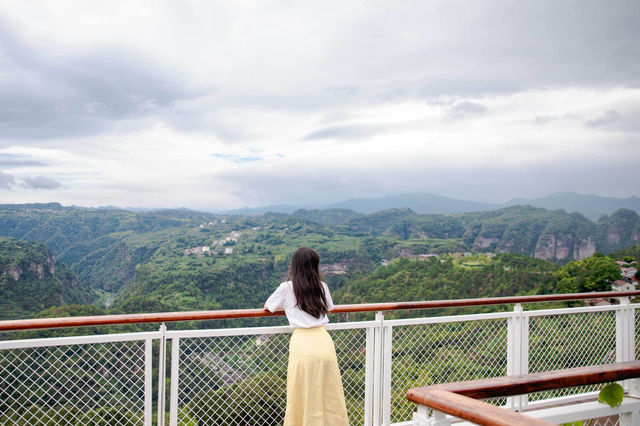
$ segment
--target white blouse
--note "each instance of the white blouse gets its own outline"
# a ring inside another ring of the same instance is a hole
[[[289,323],[292,328],[308,328],[315,327],[327,324],[329,321],[326,313],[319,318],[316,318],[296,306],[296,299],[294,294],[292,281],[282,282],[265,303],[265,308],[271,312],[284,309],[287,318]],[[328,310],[332,310],[334,306],[330,292],[326,283],[322,282],[324,289]]]

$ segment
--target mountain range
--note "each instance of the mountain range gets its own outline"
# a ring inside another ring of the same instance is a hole
[[[243,215],[271,212],[290,214],[300,209],[346,209],[365,214],[396,208],[409,208],[416,213],[425,214],[445,214],[487,211],[517,205],[528,205],[553,210],[562,209],[569,213],[577,212],[594,221],[605,215],[609,215],[620,209],[629,209],[640,213],[640,198],[635,196],[624,198],[607,197],[591,194],[581,194],[573,192],[560,192],[537,198],[515,198],[505,203],[489,203],[458,199],[424,192],[422,193],[399,194],[368,198],[354,198],[332,204],[311,206],[286,204],[257,207],[247,207],[233,210],[217,211],[217,213]]]
[[[376,270],[380,264],[398,258],[418,258],[439,255],[471,253],[526,255],[561,265],[591,256],[598,252],[608,253],[640,244],[640,216],[633,210],[621,209],[594,222],[577,213],[526,206],[513,206],[494,210],[459,214],[419,214],[408,208],[397,208],[366,214],[347,209],[299,209],[292,214],[276,213],[246,216],[226,216],[180,209],[138,213],[120,209],[64,207],[56,203],[22,205],[0,205],[0,235],[6,238],[0,254],[0,294],[0,310],[13,317],[29,316],[58,303],[82,303],[87,297],[99,305],[126,312],[251,308],[259,306],[286,276],[289,258],[296,248],[303,245],[314,247],[321,254],[324,278],[336,290]],[[378,296],[370,300],[382,300],[384,289],[377,289]]]

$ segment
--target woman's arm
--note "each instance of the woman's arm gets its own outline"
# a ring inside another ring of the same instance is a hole
[[[282,283],[273,293],[267,300],[264,307],[266,311],[267,310],[271,312],[281,311],[284,310],[284,304],[286,296],[286,283]]]

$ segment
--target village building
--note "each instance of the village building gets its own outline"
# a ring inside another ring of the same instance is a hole
[[[621,270],[621,274],[625,279],[632,280],[635,276],[636,272],[637,274],[638,269],[634,267],[622,267]]]
[[[634,283],[626,281],[627,280],[617,280],[612,283],[612,290],[615,291],[631,291],[636,290],[636,286]]]
[[[439,256],[436,254],[419,254],[418,257],[419,260],[424,260],[432,258],[436,258]]]
[[[210,252],[210,247],[208,246],[200,246],[196,247],[187,249],[184,250],[184,256],[188,256],[195,255],[199,257],[202,257]]]

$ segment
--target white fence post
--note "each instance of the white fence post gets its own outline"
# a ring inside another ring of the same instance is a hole
[[[177,426],[178,422],[177,416],[178,412],[178,400],[179,378],[179,351],[180,337],[173,337],[171,340],[171,358],[170,403],[170,426]]]
[[[514,305],[514,313],[508,320],[508,330],[507,349],[508,353],[507,360],[507,376],[528,374],[529,340],[529,317],[525,315],[521,304]],[[523,406],[528,405],[528,395],[518,395],[507,398],[507,405],[509,408],[521,411]]]
[[[365,391],[364,414],[364,426],[372,426],[372,415],[374,395],[373,384],[375,381],[374,371],[375,353],[374,349],[375,331],[375,327],[366,327],[366,345],[365,368]]]
[[[620,303],[625,305],[626,316],[625,321],[627,325],[626,329],[627,333],[626,335],[627,345],[627,361],[635,361],[636,357],[636,314],[635,310],[631,305],[631,298],[627,297],[623,297],[620,299]]]
[[[144,426],[152,426],[152,338],[145,338],[145,380],[144,403]]]
[[[631,361],[635,359],[635,315],[634,311],[631,307],[629,297],[619,297],[619,303],[620,307],[616,312],[616,362],[620,362]],[[629,380],[619,382],[627,390],[629,386]]]
[[[629,314],[629,297],[622,297],[619,299],[620,307],[616,311],[616,362],[624,362],[630,360],[630,334]]]
[[[165,395],[166,375],[166,327],[164,323],[162,323],[159,329],[161,337],[159,344],[159,358],[158,389],[158,393],[157,422],[158,426],[164,426],[165,401],[166,393]]]
[[[377,312],[375,319],[377,323],[374,329],[374,352],[373,395],[373,425],[377,426],[381,425],[382,407],[382,380],[383,368],[382,364],[383,354],[383,332],[384,316],[382,312]]]
[[[507,376],[517,375],[521,374],[521,362],[522,338],[521,334],[522,308],[521,304],[516,304],[514,307],[514,312],[512,316],[508,318],[507,352]],[[520,400],[519,396],[512,396],[507,398],[507,406],[513,409],[520,409]]]
[[[391,411],[391,387],[392,365],[392,334],[393,328],[389,325],[383,327],[383,350],[382,367],[383,365],[382,374],[382,424],[386,426],[391,424],[390,416],[391,417],[390,409]]]
[[[521,353],[520,368],[520,374],[524,375],[529,373],[529,347],[530,343],[529,338],[529,317],[523,310],[520,305],[521,324],[520,322],[521,338],[521,348],[520,355]],[[529,403],[528,394],[523,394],[525,395],[520,395],[520,411],[522,411],[522,407],[526,407]]]

